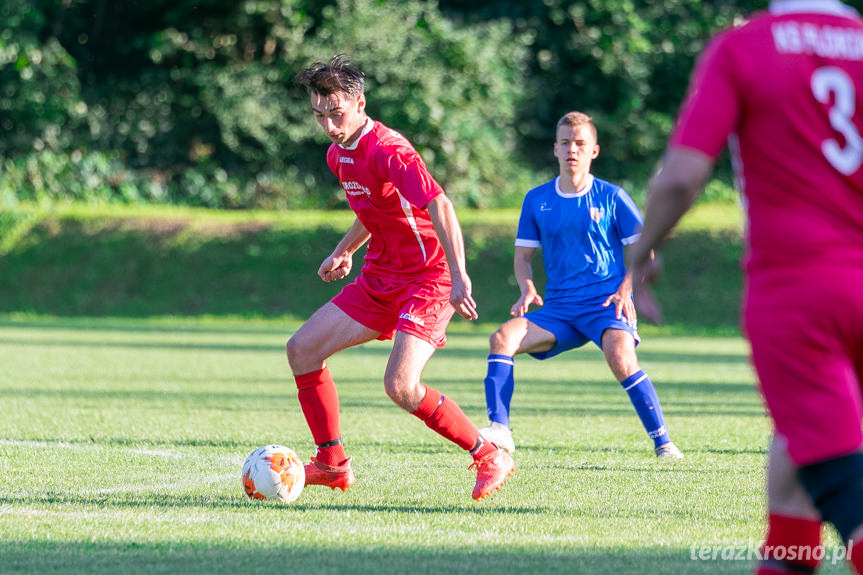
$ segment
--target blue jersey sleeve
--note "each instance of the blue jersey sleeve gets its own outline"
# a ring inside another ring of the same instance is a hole
[[[643,224],[643,219],[640,211],[637,206],[628,194],[621,188],[619,188],[614,200],[614,219],[616,231],[624,246],[634,243],[639,238]]]
[[[536,221],[533,205],[533,194],[528,193],[523,201],[515,243],[516,246],[537,248],[541,247],[541,238],[539,228]]]

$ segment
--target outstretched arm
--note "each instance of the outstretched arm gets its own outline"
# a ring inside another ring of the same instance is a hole
[[[510,313],[515,317],[522,317],[528,312],[530,304],[543,305],[542,297],[538,294],[533,280],[532,267],[532,259],[536,249],[531,247],[516,246],[514,258],[514,272],[521,294],[519,298],[512,307]]]
[[[634,275],[628,271],[618,287],[617,291],[609,296],[603,304],[604,308],[614,303],[616,310],[616,316],[619,320],[623,315],[629,323],[634,323],[639,312],[649,321],[655,324],[662,323],[662,311],[650,287],[646,282],[653,281],[658,273],[658,264],[653,252],[649,253],[648,263],[642,273],[639,287],[634,285]]]
[[[659,170],[648,186],[645,221],[638,241],[627,249],[625,255],[627,268],[633,279],[632,286],[636,300],[645,312],[649,309],[655,310],[656,318],[660,317],[660,311],[646,282],[654,278],[658,273],[659,264],[654,259],[654,250],[660,246],[674,226],[692,205],[702,190],[713,169],[714,160],[703,153],[687,148],[671,148],[666,153]]]
[[[638,241],[627,252],[627,267],[635,276],[636,268],[642,273],[646,271],[652,251],[658,248],[671,230],[692,205],[702,190],[713,169],[713,160],[701,152],[686,148],[673,148],[667,151],[657,174],[652,179],[648,188],[645,222]]]
[[[628,271],[619,285],[616,291],[605,300],[602,305],[604,308],[614,303],[616,310],[616,316],[619,320],[623,315],[629,323],[634,323],[637,318],[632,296],[632,274]]]
[[[357,250],[369,239],[370,234],[359,219],[355,219],[353,225],[338,244],[332,253],[322,262],[317,274],[326,282],[342,279],[350,273],[352,266],[352,255]]]
[[[477,319],[476,304],[471,295],[471,281],[466,271],[464,243],[461,229],[452,204],[445,194],[439,194],[427,206],[432,223],[443,247],[452,277],[452,286],[450,301],[458,314],[468,320]]]

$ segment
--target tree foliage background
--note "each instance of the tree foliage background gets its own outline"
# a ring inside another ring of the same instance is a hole
[[[0,4],[0,205],[27,200],[79,199],[89,201],[166,202],[228,208],[341,207],[345,202],[323,159],[327,141],[312,118],[306,93],[292,81],[295,74],[311,62],[344,52],[366,72],[369,114],[405,134],[423,154],[432,172],[459,205],[485,207],[517,205],[526,190],[553,175],[552,130],[559,115],[576,108],[595,116],[602,150],[593,170],[600,176],[629,186],[636,196],[662,151],[695,58],[710,34],[767,3],[748,0],[439,0],[127,0],[6,0]]]

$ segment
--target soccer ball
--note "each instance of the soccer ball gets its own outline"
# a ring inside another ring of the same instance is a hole
[[[258,448],[247,457],[242,469],[242,481],[244,490],[250,499],[278,499],[284,503],[291,503],[299,497],[305,484],[305,471],[303,463],[293,450],[283,446],[275,444]]]

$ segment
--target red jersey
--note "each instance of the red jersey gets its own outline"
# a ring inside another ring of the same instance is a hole
[[[362,273],[387,278],[402,278],[430,273],[434,275],[449,273],[444,251],[426,208],[430,201],[445,191],[431,176],[419,154],[404,136],[380,123],[369,119],[359,139],[349,149],[333,143],[327,152],[327,163],[345,191],[348,202],[360,221],[371,234]]]
[[[819,264],[863,267],[863,71],[863,23],[856,11],[837,1],[796,0],[771,3],[768,11],[757,14],[744,25],[720,34],[709,45],[698,63],[670,145],[698,150],[715,159],[728,141],[739,186],[749,216],[747,272]]]

